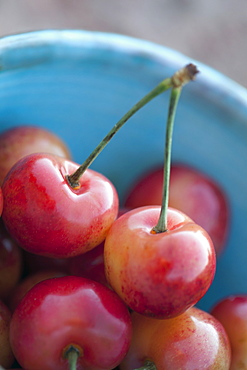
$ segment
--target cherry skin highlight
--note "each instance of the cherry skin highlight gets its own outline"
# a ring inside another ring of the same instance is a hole
[[[146,317],[137,313],[132,313],[133,334],[130,349],[120,366],[120,370],[130,370],[140,368],[148,360],[155,365],[155,369],[160,370],[162,369],[175,370],[181,369],[186,370],[196,369],[205,370],[229,370],[231,351],[229,341],[226,333],[220,322],[211,315],[193,306],[184,313],[173,319],[161,320]]]
[[[41,153],[37,153],[25,157],[16,163],[9,172],[2,186],[4,201],[2,217],[5,224],[10,233],[20,246],[32,253],[57,258],[68,258],[86,252],[101,243],[104,239],[111,225],[117,216],[118,212],[118,195],[112,183],[102,175],[92,170],[87,170],[80,179],[80,185],[78,189],[72,188],[67,181],[66,176],[75,172],[79,166],[75,163],[58,156]]]
[[[110,285],[131,309],[145,315],[158,318],[169,318],[177,316],[199,301],[209,288],[215,275],[216,262],[215,251],[211,240],[206,231],[196,224],[182,212],[168,208],[168,231],[161,233],[152,233],[152,229],[157,223],[160,212],[160,206],[153,207],[142,207],[129,211],[116,220],[110,229],[105,241],[105,248],[104,253],[106,277]]]
[[[7,303],[8,306],[11,312],[14,312],[15,309],[21,300],[28,291],[35,285],[41,281],[51,278],[64,276],[66,275],[63,271],[55,270],[44,270],[42,271],[38,271],[35,273],[29,274],[22,279],[16,286],[12,291]]]
[[[29,290],[14,311],[10,325],[10,340],[13,351],[19,364],[27,370],[68,370],[68,361],[66,357],[67,351],[71,346],[79,351],[76,370],[108,370],[114,368],[122,361],[128,350],[132,334],[132,327],[129,311],[117,295],[110,289],[100,284],[81,277],[67,276],[42,281]]]

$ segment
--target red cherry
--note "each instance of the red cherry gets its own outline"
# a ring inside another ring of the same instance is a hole
[[[190,217],[207,231],[212,239],[216,252],[219,255],[225,247],[228,234],[229,222],[229,206],[226,196],[221,188],[215,181],[198,170],[182,164],[173,164],[171,167],[169,193],[169,206],[180,210]],[[163,168],[157,168],[143,176],[133,187],[128,194],[125,205],[132,208],[148,205],[161,205],[162,200],[163,182]]]
[[[200,300],[209,288],[214,277],[216,265],[215,251],[211,240],[206,231],[194,223],[191,219],[181,212],[173,209],[168,209],[168,230],[160,233],[153,233],[153,228],[157,223],[160,212],[160,207],[155,207],[143,207],[127,212],[114,222],[105,240],[105,262],[106,276],[110,285],[131,309],[145,315],[161,318],[170,318],[180,314]]]
[[[177,317],[172,319],[162,320],[152,319],[136,313],[132,313],[133,334],[130,348],[125,358],[120,366],[120,370],[145,369],[161,369],[176,370],[180,369],[187,370],[195,369],[206,370],[213,369],[222,370],[226,370],[230,368],[231,349],[227,335],[223,327],[218,320],[209,314],[194,307]],[[145,366],[145,361],[148,361],[149,366]]]
[[[247,295],[234,295],[222,299],[212,308],[211,314],[219,320],[225,329],[230,341],[232,352],[231,370],[243,369],[247,368]]]
[[[68,361],[66,357],[71,350],[77,351],[78,356],[76,369],[108,370],[114,368],[122,361],[128,350],[130,343],[132,332],[130,315],[126,307],[117,295],[107,287],[82,277],[67,276],[58,278],[49,279],[36,284],[24,297],[13,314],[10,326],[10,342],[17,361],[27,370],[41,370],[68,369]]]
[[[43,271],[39,271],[35,273],[28,275],[19,282],[16,286],[11,293],[11,295],[8,300],[8,306],[12,313],[13,312],[21,300],[28,291],[35,285],[41,281],[51,278],[65,276],[65,273],[61,271],[57,270],[45,270]]]
[[[64,157],[70,159],[71,157],[69,149],[62,139],[52,132],[41,127],[30,125],[23,125],[19,126],[13,127],[0,133],[0,184],[2,184],[5,177],[12,166],[23,157],[32,153],[45,152]]]
[[[76,256],[69,260],[69,270],[71,275],[81,276],[98,282],[104,285],[109,286],[105,276],[104,257],[104,241],[100,245],[87,252],[82,255]]]
[[[102,175],[92,170],[86,170],[79,182],[79,186],[76,190],[70,186],[66,178],[67,175],[75,172],[79,165],[60,157],[42,153],[36,153],[23,158],[14,165],[6,177],[2,187],[4,199],[4,205],[2,217],[7,228],[11,234],[23,248],[30,252],[54,258],[65,258],[84,253],[99,244],[103,241],[112,223],[118,215],[118,198],[116,190],[109,180]]]

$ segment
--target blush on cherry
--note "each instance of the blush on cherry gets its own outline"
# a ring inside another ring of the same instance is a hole
[[[192,307],[184,313],[176,318],[164,320],[159,320],[146,317],[137,313],[132,313],[133,334],[130,349],[120,365],[120,370],[156,370],[161,369],[176,370],[180,369],[187,370],[195,369],[206,370],[210,369],[221,370],[226,370],[230,368],[231,350],[228,337],[221,323],[210,314],[195,307]]]

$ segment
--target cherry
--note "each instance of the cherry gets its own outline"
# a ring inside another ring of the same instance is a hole
[[[82,277],[66,276],[42,281],[29,290],[19,304],[13,314],[10,326],[10,340],[12,348],[18,363],[27,370],[41,370],[68,369],[68,361],[71,369],[109,370],[117,366],[123,359],[130,345],[132,330],[130,315],[126,307],[117,295],[107,287]]]
[[[2,217],[7,228],[19,245],[29,252],[56,258],[68,258],[86,252],[102,242],[107,234],[108,230],[118,213],[118,197],[115,189],[111,182],[102,175],[90,169],[86,170],[80,180],[79,186],[75,188],[70,185],[66,177],[78,169],[78,165],[64,158],[44,153],[35,153],[23,158],[14,165],[6,177],[2,187],[4,199],[4,205]]]
[[[104,285],[109,286],[105,275],[104,254],[104,241],[100,245],[82,255],[77,256],[69,259],[68,264],[68,270],[71,275],[75,275],[84,277],[98,282]],[[128,209],[120,208],[118,214],[118,218],[128,210]]]
[[[168,210],[168,228],[166,232],[160,233],[152,233],[153,228],[157,223],[160,213],[160,207],[149,206],[132,210],[126,213],[116,220],[109,231],[105,243],[105,265],[106,277],[110,285],[131,309],[143,314],[160,318],[165,318],[177,316],[196,303],[208,290],[214,277],[216,264],[213,244],[206,231],[194,223],[191,219],[181,212],[170,208]]]
[[[20,280],[23,269],[23,257],[22,252],[20,248],[9,234],[5,228],[3,224],[2,220],[0,220],[0,299],[6,300],[11,293],[14,288]]]
[[[169,194],[169,206],[176,208],[185,213],[206,230],[212,239],[217,255],[221,253],[225,247],[228,233],[229,223],[229,206],[226,196],[220,186],[212,179],[200,171],[187,165],[176,163],[171,166]],[[125,205],[132,208],[148,205],[160,205],[162,201],[163,181],[163,168],[158,167],[144,175],[132,188],[129,193],[125,202]]]
[[[12,313],[15,309],[21,300],[28,291],[35,285],[41,281],[51,278],[65,276],[65,274],[63,271],[55,270],[46,270],[42,271],[39,271],[35,273],[30,274],[23,278],[16,286],[11,293],[11,295],[8,300],[7,304]]]
[[[23,157],[29,154],[39,152],[46,152],[67,158],[71,158],[70,152],[66,144],[56,135],[52,132],[40,127],[31,125],[20,125],[22,126],[17,126],[4,131],[0,135],[0,186],[2,183],[7,173],[14,164]]]
[[[81,276],[98,282],[104,285],[108,286],[108,282],[107,282],[105,274],[104,257],[104,242],[93,249],[85,253],[85,254],[74,257],[69,260],[69,271],[71,275]]]
[[[9,336],[9,331],[11,316],[10,310],[8,308],[5,304],[5,303],[0,300],[0,366],[6,367],[10,367],[14,362],[14,356],[11,348]]]
[[[247,368],[247,295],[233,295],[222,299],[212,308],[211,313],[218,320],[219,320],[225,329],[230,341],[232,353],[232,357],[230,369],[235,370],[243,369]]]
[[[139,368],[143,370],[149,370],[164,369],[175,370],[179,369],[188,370],[194,369],[207,370],[211,369],[220,370],[228,370],[230,365],[231,349],[227,335],[223,327],[218,320],[208,313],[197,308],[193,307],[174,319],[160,320],[146,317],[137,313],[132,313],[133,334],[130,348],[126,356],[120,365],[120,370],[131,370]]]

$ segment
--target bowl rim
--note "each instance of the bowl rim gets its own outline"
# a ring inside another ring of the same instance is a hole
[[[213,100],[217,97],[219,103],[229,109],[229,103],[232,109],[247,121],[247,89],[219,71],[174,49],[143,39],[116,33],[78,29],[44,29],[8,35],[0,36],[0,72],[14,68],[18,68],[18,64],[11,65],[11,60],[6,62],[5,56],[17,49],[22,49],[22,51],[29,48],[44,49],[44,45],[48,48],[50,53],[56,53],[56,49],[51,47],[58,44],[65,47],[72,46],[78,49],[82,49],[82,44],[88,48],[107,48],[108,50],[127,53],[131,56],[139,53],[152,60],[154,63],[165,64],[175,71],[180,68],[189,63],[194,63],[198,68],[200,72],[197,78],[201,90],[203,84],[204,92],[206,97]],[[23,63],[26,58],[31,58],[30,53],[25,53],[18,63]],[[73,49],[69,52],[73,53]]]

